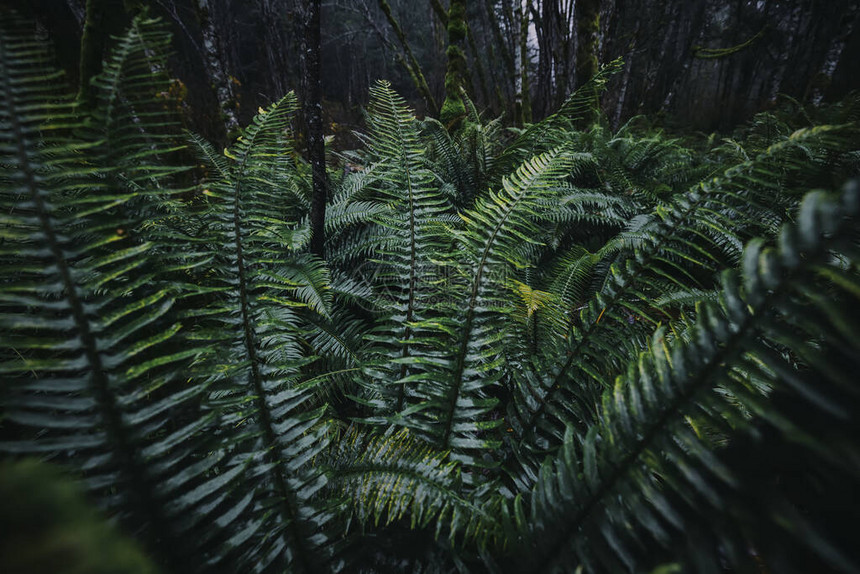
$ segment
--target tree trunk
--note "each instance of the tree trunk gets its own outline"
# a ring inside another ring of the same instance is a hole
[[[266,60],[268,72],[268,81],[274,94],[269,94],[276,101],[289,91],[289,71],[287,63],[289,62],[288,52],[289,32],[285,34],[282,18],[284,11],[284,3],[277,0],[260,0],[259,6],[261,14],[261,23],[263,27],[263,37],[260,45]],[[250,4],[249,0],[244,1]]]
[[[516,72],[514,59],[505,42],[499,20],[496,16],[493,0],[485,0],[484,5],[485,9],[484,13],[487,19],[487,24],[494,42],[488,42],[490,46],[490,52],[495,56],[493,46],[497,47],[505,69],[499,71],[503,78],[501,82],[496,79],[496,65],[490,68],[494,81],[496,95],[503,110],[510,111],[510,94],[515,93],[515,84],[508,81],[516,77]]]
[[[520,91],[519,97],[520,105],[518,124],[523,125],[532,121],[532,111],[529,80],[529,65],[528,50],[529,30],[530,0],[518,0],[517,13],[520,24],[519,46],[520,68],[520,77],[519,81]]]
[[[860,13],[860,8],[856,5],[847,10],[843,15],[840,24],[839,34],[833,39],[827,52],[821,69],[817,77],[812,92],[812,96],[811,100],[814,105],[820,105],[842,55],[847,42],[857,24],[858,16]]]
[[[600,25],[600,0],[577,0],[576,5],[577,47],[575,67],[576,87],[579,88],[597,73],[599,64],[598,57],[598,44]]]
[[[385,15],[388,22],[395,34],[402,48],[406,58],[403,63],[417,89],[425,101],[431,114],[435,114],[438,110],[437,105],[418,62],[413,53],[404,32],[392,13],[389,3],[385,0],[379,0],[379,7]]]
[[[447,27],[448,21],[448,17],[447,13],[439,0],[430,0],[431,6],[435,14],[439,19],[443,26]]]
[[[466,0],[451,0],[448,13],[448,24],[447,28],[448,40],[448,46],[446,50],[447,62],[445,81],[445,99],[440,112],[440,121],[450,128],[457,125],[466,114],[465,106],[460,93],[466,74],[466,65],[465,56],[462,47],[467,35],[465,15],[466,15]]]
[[[85,20],[85,7],[80,0],[66,0],[66,4],[76,20],[78,25],[82,26]]]
[[[576,7],[577,46],[575,66],[576,89],[581,88],[596,74],[599,68],[598,46],[600,27],[600,0],[577,0]],[[580,126],[584,128],[589,125],[595,120],[596,116],[590,115],[581,119]],[[592,108],[595,114],[599,112],[599,95],[595,90]]]
[[[487,105],[491,105],[492,96],[489,90],[483,64],[484,57],[478,50],[475,41],[471,25],[467,23],[467,38],[469,47],[478,77],[481,92]]]
[[[325,149],[323,129],[321,72],[320,51],[320,0],[305,0],[305,31],[301,57],[303,66],[304,108],[308,148],[308,158],[312,168],[312,194],[310,220],[311,228],[310,252],[320,258],[325,258],[325,216],[327,197],[327,177],[325,159]]]
[[[227,138],[239,129],[239,123],[236,113],[236,96],[233,89],[233,84],[227,71],[227,67],[222,55],[222,46],[214,20],[211,0],[197,0],[198,14],[203,42],[203,52],[202,56],[205,68],[216,97]]]
[[[110,36],[121,34],[128,20],[126,10],[127,1],[122,0],[87,0],[83,32],[81,38],[81,51],[80,56],[78,100],[83,106],[90,107],[95,103],[95,92],[91,85],[92,79],[101,73],[103,61],[110,43]]]

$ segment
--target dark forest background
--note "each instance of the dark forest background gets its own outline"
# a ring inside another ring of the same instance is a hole
[[[597,58],[602,64],[622,56],[625,68],[613,78],[601,105],[613,128],[637,114],[647,114],[668,126],[702,131],[727,130],[787,96],[809,104],[835,100],[860,87],[860,4],[855,0],[546,0],[503,1],[475,0],[467,3],[467,90],[479,109],[493,116],[504,114],[509,125],[538,120],[552,112],[579,83],[574,64],[588,45],[584,36],[597,25]],[[96,13],[97,24],[118,35],[125,25],[127,15],[142,4],[171,24],[174,40],[173,74],[180,78],[191,129],[223,144],[231,131],[289,90],[302,91],[300,60],[303,1],[291,0],[90,0],[91,5],[104,8]],[[447,0],[329,0],[322,3],[322,77],[326,130],[343,147],[375,80],[387,78],[420,114],[437,115],[444,96]],[[19,7],[32,12],[58,49],[58,56],[72,83],[77,82],[81,32],[85,25],[86,0],[18,0]],[[427,88],[419,89],[421,75]]]

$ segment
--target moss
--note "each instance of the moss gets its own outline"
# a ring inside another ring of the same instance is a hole
[[[442,106],[440,113],[440,120],[444,125],[450,129],[458,125],[466,115],[466,108],[462,98],[446,98]]]
[[[576,71],[577,86],[581,86],[589,79],[596,74],[599,68],[598,53],[598,42],[600,27],[600,9],[599,0],[587,0],[579,3],[580,14],[577,19],[578,51],[575,67]]]
[[[452,0],[449,10],[447,30],[449,43],[459,44],[464,41],[467,35],[465,2],[461,0]]]
[[[467,34],[465,4],[464,0],[451,0],[448,15],[448,46],[446,50],[447,62],[445,81],[445,90],[446,96],[440,111],[440,121],[450,129],[456,127],[466,114],[465,104],[460,96],[460,92],[466,72],[466,63],[465,54],[461,46],[465,40]]]
[[[577,90],[585,85],[599,71],[598,45],[600,26],[600,0],[580,0],[577,4],[580,11],[577,22],[577,31],[578,35],[576,60],[575,65],[575,77]],[[578,123],[580,128],[584,128],[592,123],[595,118],[593,114],[584,114]],[[591,107],[594,112],[599,111],[599,94],[596,90],[593,95],[593,101]]]
[[[446,55],[449,61],[454,62],[459,67],[460,64],[465,64],[465,55],[463,51],[459,46],[455,45],[449,45],[446,49]]]

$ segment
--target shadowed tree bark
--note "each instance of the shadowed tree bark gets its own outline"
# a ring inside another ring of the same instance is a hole
[[[575,66],[576,86],[581,86],[597,73],[599,64],[598,59],[598,43],[600,28],[600,0],[578,0],[576,4],[577,49]]]
[[[227,64],[222,57],[223,48],[220,36],[213,20],[214,3],[209,0],[196,0],[203,44],[202,49],[202,58],[218,103],[227,138],[239,129],[239,122],[236,112],[237,102]]]
[[[529,21],[531,8],[531,4],[530,0],[518,0],[516,12],[520,24],[519,37],[519,50],[520,72],[518,96],[519,109],[517,111],[517,121],[518,125],[523,125],[532,121],[532,109],[529,80],[529,60],[528,53],[529,31]]]
[[[599,66],[598,46],[600,30],[600,0],[577,0],[575,7],[576,12],[577,46],[575,64],[575,79],[577,88],[582,86],[597,73]],[[595,94],[593,108],[596,112],[599,107],[599,96]],[[583,118],[583,124],[590,123],[594,117]]]
[[[486,74],[484,70],[483,62],[485,57],[477,48],[472,27],[467,20],[467,35],[468,45],[472,56],[472,60],[478,76],[479,85],[486,104],[491,105],[492,99],[492,95],[488,87]]]
[[[320,50],[320,0],[304,0],[304,38],[301,55],[304,90],[304,112],[306,127],[308,150],[308,158],[312,168],[312,194],[310,220],[311,224],[311,237],[310,252],[320,258],[325,258],[325,216],[328,184],[326,170],[322,110],[322,96]]]
[[[87,0],[86,4],[84,25],[81,40],[81,49],[79,75],[78,101],[86,106],[92,105],[95,96],[90,81],[101,72],[103,59],[110,44],[110,38],[122,33],[128,21],[127,8],[137,3],[126,0]]]
[[[448,18],[447,12],[444,8],[439,0],[430,0],[431,7],[436,15],[440,20],[444,26],[447,26]]]

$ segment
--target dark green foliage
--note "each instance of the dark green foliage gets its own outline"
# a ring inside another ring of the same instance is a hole
[[[89,507],[81,493],[62,475],[49,465],[30,460],[16,463],[5,462],[0,467],[0,496],[4,502],[0,517],[0,528],[4,534],[0,549],[0,566],[3,572],[11,574],[49,574],[60,572],[83,574],[154,574],[157,570],[136,545],[122,537]]]
[[[162,45],[164,33],[150,22],[138,20],[97,82],[100,100],[114,103],[112,110],[81,121],[66,99],[56,95],[57,76],[51,74],[45,48],[27,36],[24,25],[5,13],[0,61],[3,86],[2,131],[3,280],[2,287],[4,425],[9,429],[2,449],[11,453],[54,454],[62,460],[73,456],[83,470],[85,483],[109,507],[140,529],[143,537],[180,565],[187,561],[177,546],[184,543],[184,527],[170,517],[196,488],[205,488],[206,476],[191,462],[202,453],[213,415],[199,402],[207,387],[204,383],[189,385],[185,373],[191,360],[206,351],[197,345],[178,345],[178,301],[190,292],[172,274],[195,266],[195,258],[156,254],[171,245],[170,237],[159,247],[160,232],[145,227],[157,221],[164,192],[162,177],[175,170],[153,162],[153,153],[141,150],[137,130],[122,131],[145,114],[134,100],[119,97],[137,78],[142,60],[157,66],[145,47]],[[88,141],[90,125],[107,126],[100,140]],[[181,481],[165,481],[164,472],[186,470]],[[124,157],[124,163],[111,163],[114,156]],[[36,442],[30,428],[40,429]],[[72,140],[74,131],[87,136]],[[157,83],[148,66],[146,76]]]
[[[162,50],[167,38],[157,22],[135,19],[95,82],[98,106],[81,112],[57,86],[47,54],[13,15],[4,13],[0,50],[0,203],[2,442],[7,457],[42,456],[71,468],[93,500],[139,538],[165,572],[473,571],[759,571],[762,561],[773,571],[858,570],[854,541],[835,525],[859,517],[847,500],[858,485],[858,324],[858,186],[855,118],[840,109],[833,124],[799,128],[777,114],[763,116],[733,140],[688,146],[635,120],[614,133],[599,125],[577,130],[615,63],[570,97],[559,112],[501,145],[498,121],[484,123],[467,97],[459,129],[417,120],[386,82],[373,87],[364,149],[350,155],[354,168],[337,181],[327,213],[327,262],[309,255],[310,169],[293,150],[292,116],[299,104],[291,93],[258,114],[234,145],[220,153],[198,136],[189,136],[203,166],[203,182],[191,190],[171,106]]]

